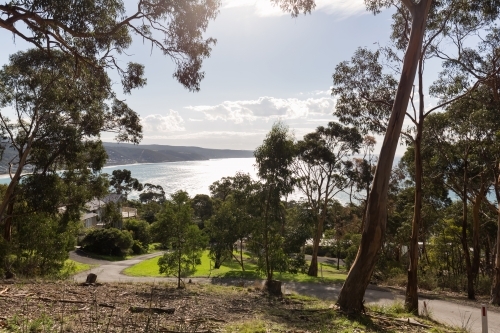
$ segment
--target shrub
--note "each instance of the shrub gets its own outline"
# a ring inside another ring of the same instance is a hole
[[[146,253],[151,240],[149,226],[149,224],[145,221],[138,220],[132,219],[127,219],[124,224],[124,229],[130,231],[134,240],[140,242],[142,247],[146,249]]]
[[[105,229],[94,229],[89,232],[82,241],[82,244],[85,250],[94,253],[99,254],[121,256],[125,256],[134,243],[131,233],[128,231],[122,231],[115,228],[107,228]]]
[[[12,241],[9,245],[8,250],[10,254],[4,262],[9,270],[21,276],[42,276],[57,275],[68,257],[68,252],[74,248],[75,242],[75,236],[77,232],[77,224],[72,222],[66,223],[59,218],[41,213],[32,213],[14,218],[15,228],[13,231]]]
[[[148,249],[144,247],[142,243],[140,241],[136,240],[134,240],[133,244],[131,249],[134,254],[144,254],[148,252]]]

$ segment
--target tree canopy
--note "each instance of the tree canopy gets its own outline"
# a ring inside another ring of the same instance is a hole
[[[130,61],[124,69],[119,63],[118,58],[131,46],[134,35],[172,59],[177,66],[173,75],[181,84],[190,90],[197,91],[204,74],[201,70],[202,61],[210,55],[211,47],[217,42],[212,38],[204,38],[203,34],[207,28],[208,22],[217,16],[220,0],[157,0],[153,1],[137,0],[135,6],[122,0],[95,0],[73,1],[35,0],[4,1],[0,6],[0,27],[12,33],[15,38],[20,38],[48,54],[59,51],[75,59],[77,65],[85,63],[102,69],[111,68],[117,69],[122,79],[124,93],[130,93],[131,89],[145,85],[144,66]]]

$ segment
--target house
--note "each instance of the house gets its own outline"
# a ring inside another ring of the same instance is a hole
[[[104,225],[102,218],[105,211],[105,208],[108,204],[113,203],[121,216],[124,215],[122,211],[125,207],[122,208],[122,203],[126,201],[126,197],[124,195],[113,193],[111,193],[102,198],[95,198],[85,204],[84,212],[81,217],[81,220],[86,228],[102,228]],[[117,225],[113,227],[121,228],[121,225]],[[136,212],[132,215],[136,216]]]

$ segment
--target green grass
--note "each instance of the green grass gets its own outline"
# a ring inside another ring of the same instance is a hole
[[[213,269],[213,263],[208,256],[208,251],[204,251],[201,260],[201,264],[197,266],[197,270],[191,277],[206,277],[247,278],[251,279],[264,278],[258,273],[256,263],[250,258],[248,254],[244,254],[244,263],[245,271],[243,272],[239,263],[235,260],[227,261],[218,269]],[[297,282],[316,282],[341,283],[345,281],[346,276],[346,272],[336,270],[332,265],[320,264],[318,277],[312,277],[301,273],[297,274],[285,273],[275,273],[274,278],[282,281]],[[124,274],[131,276],[138,276],[161,277],[157,263],[159,258],[154,258],[144,261],[125,270]]]
[[[77,262],[70,259],[67,259],[64,264],[63,268],[61,270],[61,275],[64,275],[63,276],[76,274],[84,271],[89,270],[94,266]]]

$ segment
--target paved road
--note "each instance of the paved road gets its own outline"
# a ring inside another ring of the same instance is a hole
[[[481,324],[480,305],[474,306],[460,304],[444,300],[432,299],[427,299],[420,297],[420,308],[423,309],[423,302],[426,302],[432,318],[442,323],[460,328],[467,328],[470,332],[477,333],[482,333]],[[121,274],[124,269],[147,259],[161,255],[161,252],[139,256],[129,260],[113,262],[99,260],[91,262],[94,264],[100,264],[100,266],[92,269],[90,272],[97,274],[99,282],[170,282],[177,281],[173,278],[131,277]],[[284,292],[295,292],[299,294],[317,297],[321,299],[334,302],[337,298],[341,287],[340,285],[327,284],[287,282],[283,284]],[[368,304],[390,304],[396,301],[404,301],[404,296],[399,292],[383,288],[372,286],[369,287],[365,294],[365,299]],[[500,312],[496,311],[489,311],[488,315],[489,333],[500,333]],[[197,278],[192,280],[198,283],[231,284],[241,284],[242,280],[239,279]],[[82,256],[76,253],[72,253],[71,258],[76,261],[80,261],[86,263],[91,263],[88,258]],[[75,282],[84,282],[89,271],[74,275]],[[248,282],[249,285],[254,282]]]

